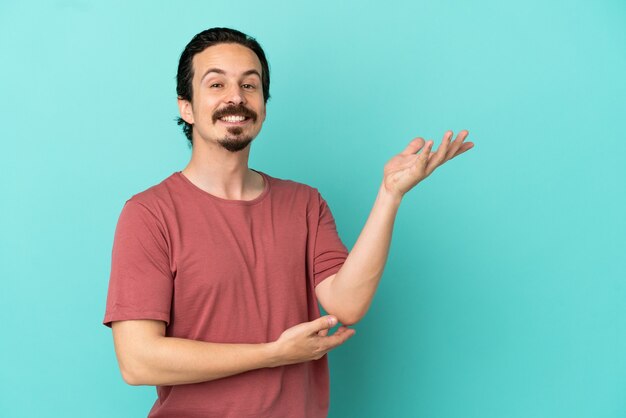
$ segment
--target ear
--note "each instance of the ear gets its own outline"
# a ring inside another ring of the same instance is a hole
[[[179,112],[182,119],[186,122],[190,124],[194,123],[192,104],[187,100],[178,97],[177,101],[178,101]]]

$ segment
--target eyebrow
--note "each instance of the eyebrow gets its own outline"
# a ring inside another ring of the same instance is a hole
[[[227,73],[223,70],[218,68],[209,68],[204,74],[201,79],[201,82],[209,73],[213,72],[224,75]],[[261,76],[259,72],[255,69],[251,69],[242,73],[242,76],[247,76],[252,74],[256,74],[261,80]]]

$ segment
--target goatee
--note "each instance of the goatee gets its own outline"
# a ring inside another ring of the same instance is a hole
[[[227,136],[217,142],[222,146],[222,147],[231,152],[238,152],[246,148],[255,137],[249,136],[241,136],[243,132],[243,128],[236,126],[232,126],[227,128],[228,133],[232,135],[232,137]],[[231,106],[219,110],[214,113],[212,118],[215,125],[221,117],[232,115],[243,116],[254,123],[257,119],[257,113],[251,109],[249,109],[240,103],[238,106]]]
[[[217,142],[225,149],[231,152],[238,152],[246,148],[252,141],[254,137],[248,136],[238,137],[243,131],[243,129],[239,127],[231,127],[227,130],[236,137],[225,137]]]

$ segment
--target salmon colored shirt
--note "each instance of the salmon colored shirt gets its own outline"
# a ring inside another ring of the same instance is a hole
[[[265,343],[274,341],[289,327],[318,318],[320,314],[314,289],[322,280],[337,272],[349,254],[338,235],[331,211],[317,189],[297,182],[275,178],[261,172],[265,183],[263,192],[251,201],[229,200],[211,195],[194,185],[179,170],[160,183],[134,195],[124,203],[115,231],[110,279],[104,324],[110,327],[113,321],[136,319],[162,320],[166,323],[166,336],[218,343]],[[329,377],[327,355],[319,360],[272,368],[263,368],[207,382],[157,387],[158,397],[149,414],[149,418],[172,417],[271,418],[327,417],[329,403]]]

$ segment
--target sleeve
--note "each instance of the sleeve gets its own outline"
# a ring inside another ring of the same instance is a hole
[[[155,215],[142,204],[128,199],[121,212],[115,231],[111,262],[111,268],[105,316],[102,323],[110,328],[113,321],[135,319],[145,319],[164,320],[169,326],[172,292],[173,294],[173,275],[170,268],[168,245],[166,231]]]
[[[318,192],[319,203],[319,216],[314,251],[313,267],[314,271],[314,285],[317,286],[321,281],[338,272],[348,256],[348,251],[338,235],[334,219],[330,209],[326,202]]]

